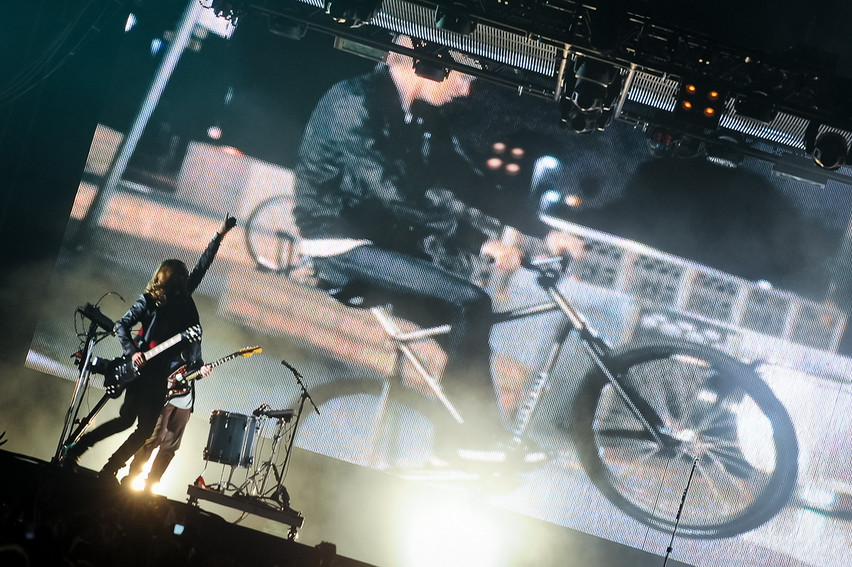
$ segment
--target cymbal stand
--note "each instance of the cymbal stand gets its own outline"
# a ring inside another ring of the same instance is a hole
[[[286,423],[289,419],[282,416],[276,419],[276,423],[273,435],[269,458],[257,467],[255,469],[251,475],[247,477],[244,483],[236,489],[235,495],[266,497],[266,486],[270,469],[277,478],[279,475],[274,462]],[[266,412],[270,409],[266,404],[262,404],[253,414],[265,419],[267,417]],[[273,493],[271,497],[273,500],[277,500],[277,494]],[[257,432],[260,433],[260,427]]]

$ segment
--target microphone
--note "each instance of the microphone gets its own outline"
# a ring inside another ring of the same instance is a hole
[[[292,366],[285,360],[281,360],[281,364],[288,368],[294,375],[298,384],[302,390],[302,404],[306,398],[311,404],[314,408],[318,415],[320,414],[319,410],[316,405],[310,397],[305,386],[301,381],[302,375]],[[300,410],[301,412],[301,405]]]
[[[113,332],[114,322],[101,312],[97,306],[87,303],[82,307],[78,307],[76,311],[85,317],[91,320],[105,331],[110,333]]]
[[[283,365],[291,371],[296,376],[301,378],[301,374],[292,366],[285,360],[281,360],[282,365]]]
[[[262,403],[259,407],[252,412],[253,417],[260,417],[260,416],[265,414],[265,412],[269,410],[270,406],[266,403]]]

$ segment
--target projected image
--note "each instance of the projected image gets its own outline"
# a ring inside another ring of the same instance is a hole
[[[848,462],[850,360],[844,335],[849,290],[844,271],[844,240],[852,210],[848,187],[831,182],[818,192],[800,181],[770,176],[770,165],[748,157],[732,168],[713,163],[687,139],[665,143],[663,134],[614,120],[599,131],[578,135],[561,123],[556,102],[530,96],[399,53],[381,54],[381,62],[333,48],[331,37],[309,34],[297,42],[271,33],[265,20],[246,19],[233,37],[200,21],[190,26],[175,69],[164,69],[177,18],[128,22],[127,64],[118,75],[107,112],[96,132],[48,303],[54,312],[81,306],[77,337],[62,318],[43,317],[32,344],[29,365],[73,380],[80,375],[71,358],[91,321],[102,330],[93,349],[100,362],[123,354],[108,330],[145,286],[163,258],[179,258],[191,267],[228,214],[237,220],[194,294],[203,328],[204,359],[218,366],[199,386],[188,428],[211,433],[202,460],[249,469],[262,461],[253,454],[270,431],[261,422],[293,409],[296,446],[417,482],[478,495],[501,507],[663,555],[676,524],[681,537],[676,559],[698,565],[730,565],[732,557],[758,565],[841,565],[831,541],[852,535]],[[218,434],[228,422],[250,423],[238,447],[222,446]],[[788,535],[794,531],[827,542],[802,551]],[[103,361],[92,383],[93,400],[109,372]],[[415,52],[419,42],[402,35],[394,41]]]

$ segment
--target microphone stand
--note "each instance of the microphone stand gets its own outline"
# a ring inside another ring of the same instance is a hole
[[[669,546],[667,547],[666,554],[664,558],[663,567],[666,566],[670,555],[673,550],[673,544],[676,532],[678,528],[682,512],[690,485],[699,461],[700,457],[696,456],[693,462],[687,482],[677,511],[675,524],[673,529]]]
[[[292,366],[284,359],[280,362],[291,371],[301,389],[301,398],[300,411],[305,399],[309,401],[318,415],[320,414],[319,410],[311,398],[304,384],[301,379],[303,376]],[[297,415],[297,422],[298,420],[298,413]]]
[[[303,409],[306,400],[310,402],[317,414],[320,414],[319,410],[311,398],[303,381],[301,380],[302,376],[296,369],[284,360],[280,362],[292,372],[301,390],[299,407],[295,415],[295,419],[285,452],[284,459],[281,464],[280,471],[280,475],[273,469],[276,474],[277,485],[274,492],[274,496],[283,507],[285,505],[280,499],[281,494],[286,494],[286,488],[282,486],[284,480],[291,456],[296,434]]]
[[[87,303],[85,307],[78,308],[77,312],[90,320],[89,326],[83,346],[80,351],[77,362],[79,373],[58,444],[52,462],[60,463],[64,457],[65,448],[69,444],[76,441],[88,425],[93,417],[103,406],[107,400],[107,396],[103,397],[98,403],[95,410],[80,422],[76,431],[72,434],[70,433],[73,425],[78,423],[78,418],[85,393],[88,389],[92,370],[92,356],[94,348],[99,341],[111,334],[112,321],[103,315],[97,307]],[[103,327],[106,333],[99,338],[98,327]]]

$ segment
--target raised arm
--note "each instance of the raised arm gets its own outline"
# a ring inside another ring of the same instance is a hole
[[[193,293],[200,283],[211,265],[226,234],[236,225],[236,218],[227,214],[217,232],[209,243],[207,247],[190,273],[187,284],[188,293]]]

